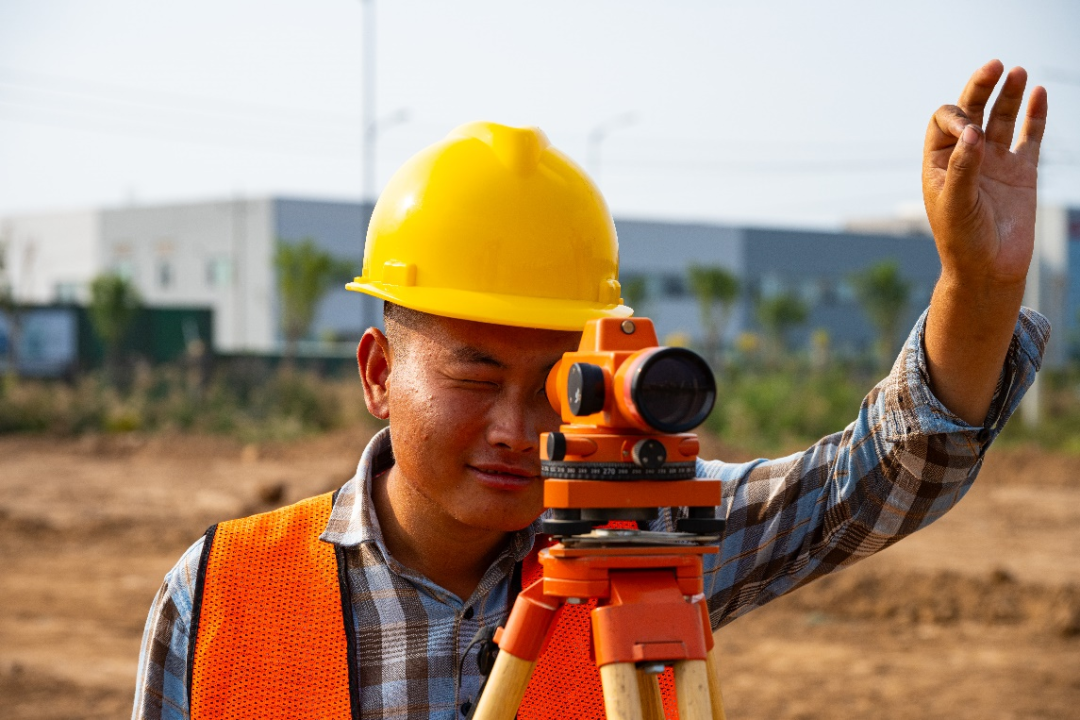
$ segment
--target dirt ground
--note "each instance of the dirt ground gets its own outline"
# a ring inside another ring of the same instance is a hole
[[[740,619],[716,635],[722,652],[722,679],[729,718],[1080,718],[1080,458],[1017,450],[993,450],[980,480],[956,510],[932,527],[852,569],[826,579]],[[0,718],[121,718],[129,715],[141,632],[147,608],[164,575],[187,546],[212,522],[269,508],[339,486],[352,472],[369,431],[354,430],[282,447],[247,448],[224,439],[110,437],[63,441],[45,438],[0,438]]]

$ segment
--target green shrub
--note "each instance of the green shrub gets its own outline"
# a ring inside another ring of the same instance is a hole
[[[125,393],[109,385],[102,374],[87,374],[73,384],[0,377],[0,433],[35,432],[74,435],[87,432],[174,431],[232,435],[248,442],[289,439],[372,421],[366,412],[361,383],[356,379],[325,379],[309,373],[285,369],[274,373],[261,363],[225,366],[205,384],[188,369],[177,365],[137,369]],[[862,399],[879,379],[863,365],[834,364],[815,371],[808,362],[791,360],[781,366],[731,366],[718,380],[718,404],[702,430],[717,434],[725,443],[759,455],[774,455],[803,447],[845,427],[856,418]],[[1009,422],[999,442],[1006,444],[1034,444],[1047,449],[1080,453],[1080,367],[1064,371],[1042,371],[1044,419],[1034,428],[1024,426],[1018,416]]]
[[[23,383],[10,378],[3,379],[5,387],[0,399],[0,433],[45,431],[53,425],[52,408],[54,401],[48,388],[40,384]]]
[[[309,373],[286,370],[274,373],[261,366],[222,369],[204,386],[196,375],[179,366],[137,369],[126,392],[119,392],[99,374],[85,376],[73,385],[58,382],[6,379],[0,393],[0,433],[23,432],[48,432],[67,436],[86,432],[177,431],[234,435],[246,441],[283,440],[338,428],[368,420],[359,380],[328,380]]]
[[[718,398],[716,407],[706,424],[706,429],[719,435],[725,442],[758,454],[770,454],[811,443],[831,433],[840,431],[856,418],[862,400],[874,383],[870,376],[851,372],[850,368],[839,367],[815,372],[795,363],[780,368],[757,371],[733,371],[718,379]]]
[[[829,434],[843,430],[857,415],[862,400],[879,379],[864,365],[834,365],[816,372],[806,363],[793,360],[779,368],[735,368],[718,379],[718,398],[716,407],[703,429],[718,435],[727,444],[758,455],[772,455],[805,447]],[[1019,412],[1009,421],[997,442],[1004,445],[1026,444],[1061,452],[1080,453],[1080,367],[1063,370],[1045,370],[1041,372],[1043,416],[1035,427],[1024,425]]]

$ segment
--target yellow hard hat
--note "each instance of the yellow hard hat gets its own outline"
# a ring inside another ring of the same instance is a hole
[[[551,145],[542,130],[478,122],[458,127],[443,140],[414,155],[393,175],[374,208],[366,239],[362,275],[346,286],[408,308],[437,315],[503,325],[580,331],[590,318],[631,316],[632,309],[622,304],[618,274],[618,243],[612,217],[597,187],[575,163]]]

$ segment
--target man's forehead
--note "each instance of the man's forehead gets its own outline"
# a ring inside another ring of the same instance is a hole
[[[452,361],[465,364],[473,364],[488,365],[501,368],[506,368],[505,363],[495,356],[479,348],[469,345],[461,345],[456,347],[451,348],[449,354]]]
[[[522,364],[550,367],[567,351],[577,349],[580,335],[573,333],[560,333],[490,325],[479,331],[473,327],[462,333],[448,333],[442,336],[440,344],[446,356],[453,362],[482,365],[500,368],[507,368]]]
[[[410,345],[419,344],[419,356],[467,364],[477,364],[498,367],[509,367],[522,364],[550,366],[565,352],[577,349],[581,336],[580,332],[550,330],[499,325],[446,317],[395,307],[388,318],[387,332]]]

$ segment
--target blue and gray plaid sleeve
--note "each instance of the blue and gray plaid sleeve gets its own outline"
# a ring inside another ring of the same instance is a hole
[[[195,584],[204,538],[200,538],[185,553],[177,564],[166,576],[152,604],[143,633],[132,720],[187,720],[189,716],[187,692],[187,670],[189,630],[192,616]]]
[[[785,593],[879,551],[939,518],[964,496],[977,474],[987,450],[1035,378],[1050,331],[1046,318],[1025,308],[1021,312],[985,425],[974,428],[946,409],[931,392],[923,344],[926,313],[918,320],[889,375],[867,395],[854,422],[841,432],[828,436],[805,451],[784,458],[736,464],[699,461],[699,476],[724,480],[722,512],[728,522],[719,555],[706,556],[706,586],[713,626],[717,627]]]

